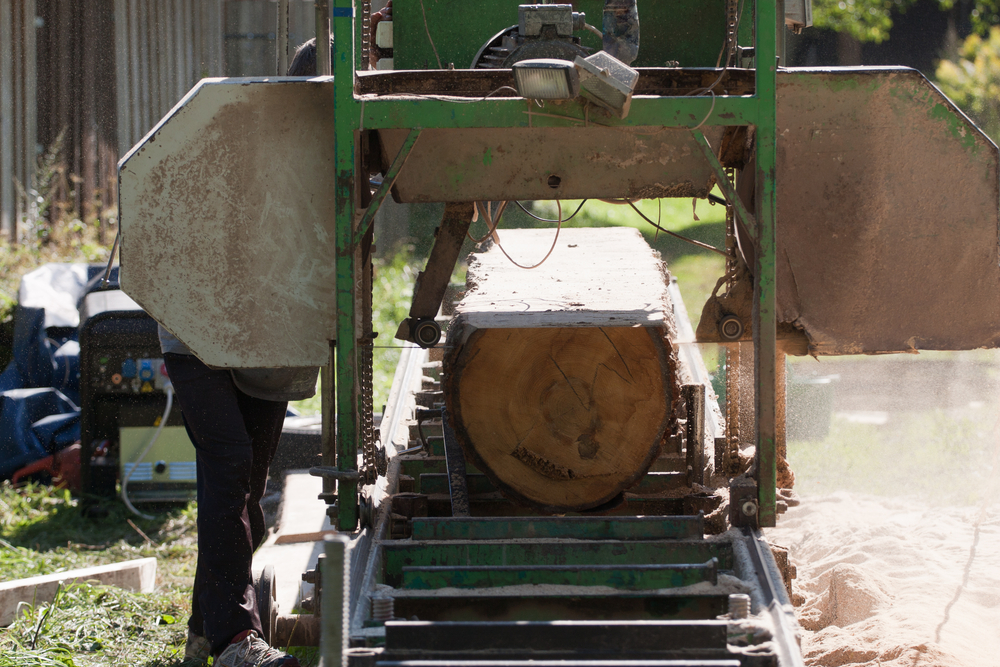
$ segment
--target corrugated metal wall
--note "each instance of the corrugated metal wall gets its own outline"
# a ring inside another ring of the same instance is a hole
[[[52,155],[56,168],[50,174],[39,174],[37,180],[55,204],[50,210],[53,215],[59,215],[61,210],[75,210],[90,220],[114,202],[107,189],[114,180],[115,128],[114,52],[109,39],[113,18],[109,3],[98,0],[36,0],[38,20],[36,61],[37,65],[37,138],[44,150]]]
[[[31,189],[36,156],[35,87],[35,0],[0,0],[0,236],[15,241],[20,219],[25,213],[26,200],[18,194],[19,186],[27,191]]]
[[[10,239],[16,224],[27,213],[15,182],[29,189],[38,183],[34,177],[38,156],[57,147],[60,168],[52,180],[50,196],[89,220],[97,216],[113,218],[117,196],[116,161],[136,143],[203,77],[273,75],[275,71],[275,40],[277,3],[272,0],[0,0],[0,234]],[[289,0],[289,51],[314,34],[313,2],[306,0]]]
[[[219,0],[114,0],[114,35],[118,100],[118,148],[122,155],[143,137],[201,78],[224,76],[223,41],[223,3]]]
[[[225,4],[225,59],[227,76],[262,76],[285,75],[276,71],[277,2],[273,0],[228,0]],[[314,4],[311,0],[288,0],[288,27],[289,63],[297,45],[315,36],[315,23]]]

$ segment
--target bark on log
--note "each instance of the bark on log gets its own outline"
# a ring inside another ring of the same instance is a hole
[[[549,261],[534,271],[516,268],[496,246],[471,258],[467,292],[449,328],[444,377],[445,402],[467,459],[491,478],[507,497],[544,511],[562,512],[592,509],[613,500],[645,474],[675,424],[675,397],[679,397],[673,347],[674,329],[667,287],[670,278],[659,258],[634,229],[563,229]],[[502,247],[519,263],[536,262],[551,246],[554,230],[501,230]]]

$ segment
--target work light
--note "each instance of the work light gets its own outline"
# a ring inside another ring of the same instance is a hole
[[[574,64],[569,61],[557,59],[531,59],[515,63],[512,67],[518,94],[525,98],[534,99],[573,99],[579,94],[579,78]]]
[[[577,57],[575,63],[578,73],[582,96],[594,103],[611,111],[623,119],[628,114],[633,92],[636,86],[639,72],[605,52],[601,51],[587,58]]]

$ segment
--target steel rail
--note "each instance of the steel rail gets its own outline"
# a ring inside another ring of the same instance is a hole
[[[762,532],[754,528],[746,528],[743,533],[750,544],[749,554],[763,594],[767,613],[771,617],[774,628],[774,642],[781,667],[805,667],[798,641],[798,624],[795,618],[794,609],[789,598],[782,578]]]

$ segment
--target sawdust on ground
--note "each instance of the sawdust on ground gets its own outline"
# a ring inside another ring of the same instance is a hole
[[[823,497],[803,497],[801,505],[790,509],[767,534],[771,542],[788,547],[798,571],[794,589],[802,632],[803,655],[808,666],[822,667],[1000,667],[1000,506],[949,508],[916,501],[841,493]]]

